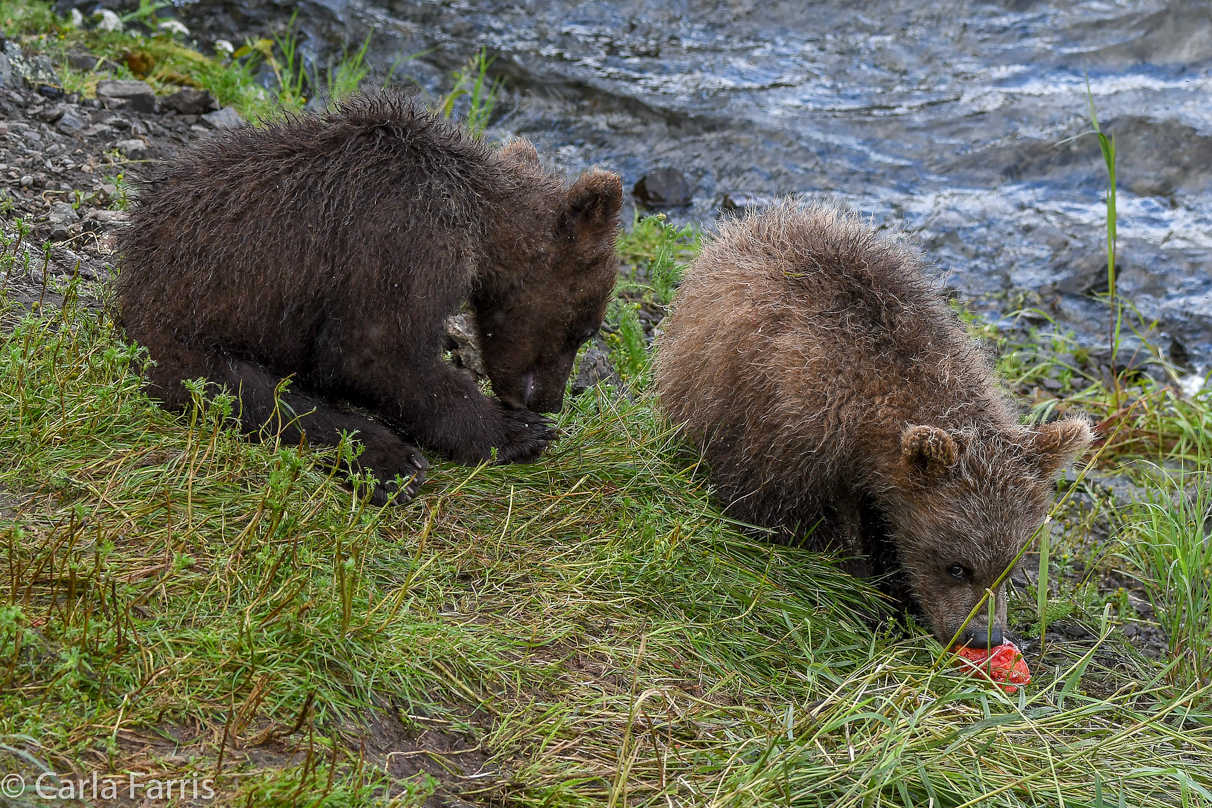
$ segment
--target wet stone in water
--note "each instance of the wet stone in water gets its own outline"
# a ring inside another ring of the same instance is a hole
[[[758,210],[770,206],[775,200],[770,197],[744,192],[731,192],[725,194],[720,201],[719,208],[723,212],[743,214],[753,210]]]
[[[689,205],[693,199],[691,189],[683,174],[675,168],[666,167],[653,170],[640,179],[634,187],[633,194],[640,203],[651,208],[675,208]]]

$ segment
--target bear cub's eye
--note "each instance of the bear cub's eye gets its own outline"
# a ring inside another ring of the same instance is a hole
[[[955,563],[948,566],[946,569],[947,574],[955,580],[962,581],[966,579],[969,574],[969,570],[961,564]]]

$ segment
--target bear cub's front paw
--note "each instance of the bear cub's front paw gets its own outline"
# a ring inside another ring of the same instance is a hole
[[[422,453],[414,447],[400,442],[394,445],[382,446],[367,446],[357,462],[358,471],[369,470],[379,481],[372,493],[371,504],[378,506],[385,505],[394,494],[394,504],[403,506],[415,498],[426,478],[428,462]]]
[[[500,464],[531,461],[538,457],[555,437],[557,433],[549,420],[542,415],[529,410],[502,408],[503,434],[496,446],[496,460]]]

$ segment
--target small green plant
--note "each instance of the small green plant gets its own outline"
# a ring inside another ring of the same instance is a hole
[[[624,299],[616,298],[609,304],[606,320],[614,330],[606,335],[606,341],[610,345],[616,371],[623,380],[635,387],[644,387],[651,357],[648,349],[642,324],[638,316],[639,304]]]
[[[1092,129],[1077,136],[1094,135],[1097,139],[1107,172],[1107,189],[1105,198],[1106,212],[1106,240],[1108,299],[1112,310],[1109,328],[1109,339],[1113,400],[1115,408],[1119,408],[1121,394],[1118,370],[1116,366],[1123,312],[1117,296],[1117,281],[1116,250],[1117,243],[1116,144],[1114,134],[1108,136],[1100,127],[1087,74],[1086,79],[1086,98]]]
[[[130,201],[130,188],[129,184],[126,180],[124,172],[120,172],[114,175],[109,175],[105,177],[109,184],[113,185],[115,189],[114,193],[110,195],[110,201],[109,205],[110,209],[125,211],[129,209]]]
[[[487,127],[504,80],[499,77],[490,81],[488,77],[488,70],[495,58],[488,58],[486,49],[482,49],[471,58],[465,68],[454,73],[454,85],[450,93],[445,96],[438,107],[442,115],[447,118],[453,117],[456,105],[464,98],[468,99],[465,119],[466,130],[474,137],[482,137]]]
[[[299,110],[307,103],[306,91],[313,83],[307,74],[305,62],[299,48],[299,39],[294,27],[299,11],[295,10],[288,22],[285,32],[280,36],[275,34],[272,39],[261,39],[248,42],[232,54],[233,61],[245,60],[247,67],[251,68],[257,58],[264,58],[271,67],[278,85],[278,104],[285,110]]]
[[[95,193],[86,192],[75,188],[72,192],[72,199],[71,204],[73,209],[78,211],[83,205],[92,201],[95,196]]]
[[[297,8],[289,20],[285,33],[280,37],[275,35],[274,42],[282,55],[282,64],[279,66],[270,53],[270,60],[279,82],[281,103],[287,107],[302,107],[306,102],[305,90],[309,84],[305,69],[304,61],[300,52],[298,38],[294,31],[294,27],[298,13]]]
[[[154,29],[158,21],[156,15],[159,10],[173,5],[170,0],[139,0],[138,7],[130,12],[120,16],[120,20],[124,24],[135,22],[145,24],[150,28]]]
[[[691,225],[677,227],[668,222],[664,214],[647,215],[641,218],[637,212],[632,228],[620,237],[617,247],[622,260],[634,266],[634,282],[624,284],[623,291],[636,291],[649,294],[654,303],[665,306],[671,302],[679,284],[685,264],[681,262],[694,256],[700,249],[700,233]]]
[[[642,307],[656,307],[662,309],[672,301],[684,269],[684,261],[696,254],[699,248],[699,234],[692,226],[677,227],[669,223],[662,213],[641,218],[637,215],[631,229],[620,236],[617,247],[620,257],[633,267],[620,279],[616,289],[616,297],[608,309],[606,321],[612,327],[607,337],[619,376],[638,390],[646,387],[651,355],[639,314]]]
[[[358,49],[351,56],[343,52],[341,58],[337,64],[328,68],[326,75],[327,93],[330,101],[339,101],[357,92],[361,84],[369,73],[369,68],[364,61],[374,32],[371,31]]]

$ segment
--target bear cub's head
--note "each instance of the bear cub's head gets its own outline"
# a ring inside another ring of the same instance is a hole
[[[499,229],[495,255],[489,255],[500,267],[472,296],[486,372],[498,398],[511,407],[557,413],[562,407],[565,387],[579,348],[597,333],[616,284],[618,265],[616,246],[619,213],[622,206],[622,184],[619,175],[596,168],[583,173],[569,188],[553,187],[546,195],[534,220],[538,226],[528,231],[520,219]],[[500,156],[522,172],[540,172],[537,153],[529,143],[522,141],[507,146]]]
[[[1085,420],[1071,418],[1036,427],[1014,426],[983,434],[973,429],[949,431],[935,426],[909,425],[901,433],[901,460],[893,505],[889,510],[894,542],[914,596],[938,641],[978,647],[1000,645],[1005,637],[1007,608],[1004,581],[1022,550],[1043,521],[1053,501],[1055,474],[1089,446],[1093,435]]]

